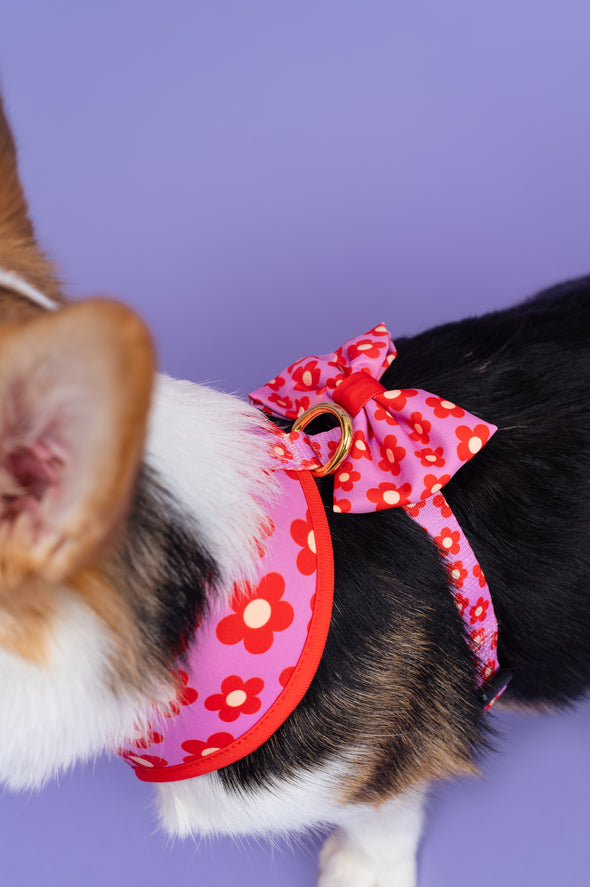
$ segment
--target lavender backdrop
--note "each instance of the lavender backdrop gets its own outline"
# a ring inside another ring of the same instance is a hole
[[[306,353],[328,350],[383,319],[398,336],[442,320],[509,304],[543,286],[589,270],[590,8],[585,0],[498,0],[492,5],[458,0],[267,2],[236,0],[103,0],[94,4],[63,0],[19,0],[0,9],[0,78],[21,148],[22,170],[43,244],[56,259],[71,295],[114,294],[139,309],[154,330],[164,370],[245,393]],[[422,887],[450,885],[587,885],[590,704],[562,716],[497,715],[501,754],[486,761],[483,778],[437,788],[421,857]],[[318,839],[309,838],[292,849],[214,842],[170,846],[154,829],[149,792],[114,758],[72,774],[44,792],[27,797],[0,794],[0,878],[12,887],[181,883],[312,887]]]

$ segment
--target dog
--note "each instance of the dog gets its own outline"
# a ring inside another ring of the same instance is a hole
[[[126,307],[103,299],[68,305],[35,238],[18,174],[13,136],[0,106],[0,374],[2,519],[0,538],[0,778],[12,790],[35,788],[66,769],[107,749],[118,750],[141,779],[156,782],[162,824],[171,834],[267,835],[330,825],[336,829],[321,851],[318,887],[412,887],[427,785],[434,780],[474,770],[488,740],[486,710],[495,700],[529,708],[560,708],[582,697],[589,686],[590,554],[586,467],[590,448],[590,278],[568,282],[508,310],[447,325],[389,345],[381,325],[353,342],[357,357],[377,348],[379,373],[356,372],[355,407],[336,414],[342,428],[333,432],[324,419],[294,432],[273,406],[295,406],[281,388],[287,376],[300,379],[298,419],[318,363],[307,358],[273,381],[257,407],[218,391],[156,375],[152,341],[142,322]],[[457,416],[458,428],[485,429],[450,478],[437,473],[423,499],[411,500],[398,480],[403,422],[428,470],[442,457],[426,443],[424,420],[386,418],[397,441],[379,445],[390,484],[380,484],[383,501],[356,511],[345,496],[363,459],[358,437],[345,447],[346,416],[392,394],[434,392],[435,412]],[[207,656],[206,630],[214,643],[258,657],[296,620],[279,568],[260,567],[290,545],[305,599],[303,623],[312,639],[311,653],[292,652],[275,666],[281,687],[251,731],[238,734],[236,724],[261,712],[264,681],[240,672],[211,693],[213,667],[190,673],[193,650]],[[471,575],[492,594],[461,613],[463,570],[448,558],[453,530],[437,535],[421,518],[444,484],[441,515],[464,535]],[[183,751],[177,762],[160,752],[198,698],[224,729],[176,740]],[[482,662],[481,643],[472,636],[484,611],[495,614],[489,639],[497,663]],[[342,434],[339,473],[323,473],[322,439],[332,459]],[[285,500],[298,501],[297,518],[282,517]],[[342,349],[331,356],[336,393]],[[270,593],[256,599],[262,569]],[[320,540],[329,555],[319,567]]]

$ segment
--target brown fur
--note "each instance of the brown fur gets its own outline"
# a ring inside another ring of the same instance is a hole
[[[40,505],[50,532],[43,533],[25,510],[14,519],[0,519],[0,644],[31,661],[42,662],[47,650],[47,640],[56,607],[59,583],[64,582],[89,605],[105,623],[114,640],[117,678],[139,686],[144,652],[129,602],[98,565],[118,540],[119,527],[130,501],[142,451],[154,372],[153,347],[143,323],[126,307],[104,300],[69,306],[50,313],[18,294],[0,286],[0,438],[2,446],[27,444],[32,412],[46,409],[54,382],[71,389],[86,413],[78,423],[78,451],[68,456],[83,463],[77,477],[76,505],[60,511],[58,504]],[[65,303],[51,265],[38,247],[19,176],[14,142],[0,99],[0,267],[18,275],[59,304]],[[19,488],[4,465],[0,464],[0,493],[5,503],[18,498]],[[0,462],[7,454],[0,451]]]

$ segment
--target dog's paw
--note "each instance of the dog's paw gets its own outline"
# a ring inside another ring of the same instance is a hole
[[[370,861],[361,849],[353,846],[348,840],[343,832],[335,831],[326,841],[321,851],[319,861],[319,874],[317,883],[318,887],[377,887],[376,875],[371,866]]]
[[[363,849],[350,840],[343,831],[336,831],[325,842],[320,855],[319,864],[318,887],[416,887],[416,869],[414,860],[375,860],[370,858]]]

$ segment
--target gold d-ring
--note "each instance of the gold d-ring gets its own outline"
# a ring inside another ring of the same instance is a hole
[[[299,416],[292,426],[292,432],[298,432],[304,430],[311,421],[321,415],[328,413],[334,415],[338,420],[341,430],[341,439],[335,452],[326,464],[312,470],[312,474],[317,477],[322,477],[334,472],[346,458],[352,446],[353,436],[352,421],[350,415],[341,407],[335,403],[324,402],[311,407]]]

